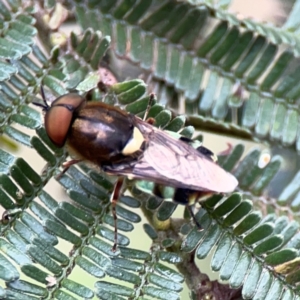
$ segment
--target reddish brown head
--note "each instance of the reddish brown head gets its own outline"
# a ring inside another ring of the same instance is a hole
[[[49,106],[46,101],[43,89],[41,87],[41,93],[43,98],[44,104],[34,102],[33,104],[37,105],[42,107],[45,112],[45,126],[46,132],[51,141],[58,147],[63,147],[66,141],[68,133],[72,123],[74,117],[74,113],[82,108],[85,104],[85,99],[81,96],[75,93],[71,93],[63,95],[59,97]]]

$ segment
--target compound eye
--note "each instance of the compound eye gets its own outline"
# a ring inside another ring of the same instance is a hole
[[[50,109],[46,112],[45,117],[45,127],[47,134],[52,142],[58,147],[63,147],[66,141],[68,135],[69,129],[72,124],[73,117],[74,113],[78,110],[85,104],[85,100],[80,95],[76,94],[68,94],[63,96],[62,96],[55,100],[52,104]]]
[[[63,147],[64,143],[65,143],[70,125],[71,125],[73,113],[66,108],[61,106],[54,106],[46,113],[45,118],[45,127],[47,134],[52,142],[57,146],[59,147]]]
[[[63,95],[62,95],[52,102],[51,107],[58,106],[63,106],[68,107],[69,110],[74,111],[78,110],[79,109],[84,105],[85,105],[85,99],[81,96],[75,93],[71,93]]]

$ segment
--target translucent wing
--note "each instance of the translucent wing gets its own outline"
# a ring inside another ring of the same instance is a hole
[[[180,188],[184,188],[201,191],[210,191],[222,193],[232,192],[238,184],[237,179],[231,174],[227,172],[211,160],[188,144],[184,142],[174,138],[165,132],[156,128],[137,118],[137,126],[142,133],[146,141],[147,145],[142,157],[139,161],[132,166],[118,171],[118,175],[125,175],[135,179],[143,179],[155,182],[161,184]]]

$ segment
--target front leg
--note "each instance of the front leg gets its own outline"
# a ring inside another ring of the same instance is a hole
[[[82,161],[81,159],[73,159],[71,160],[64,163],[63,163],[62,167],[63,165],[63,169],[56,177],[56,179],[59,180],[62,176],[62,175],[66,173],[71,166],[78,163]]]
[[[112,249],[113,252],[115,252],[117,248],[117,239],[118,235],[117,228],[117,221],[116,206],[121,194],[122,190],[123,183],[124,181],[124,177],[118,177],[118,178],[115,184],[113,192],[111,198],[112,209],[112,213],[114,220],[114,243]]]

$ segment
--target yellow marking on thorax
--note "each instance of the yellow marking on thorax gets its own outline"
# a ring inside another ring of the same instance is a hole
[[[142,134],[138,128],[136,127],[134,127],[133,131],[133,135],[131,139],[128,142],[122,151],[122,154],[126,155],[130,155],[138,151],[141,147],[144,141],[144,138]]]

